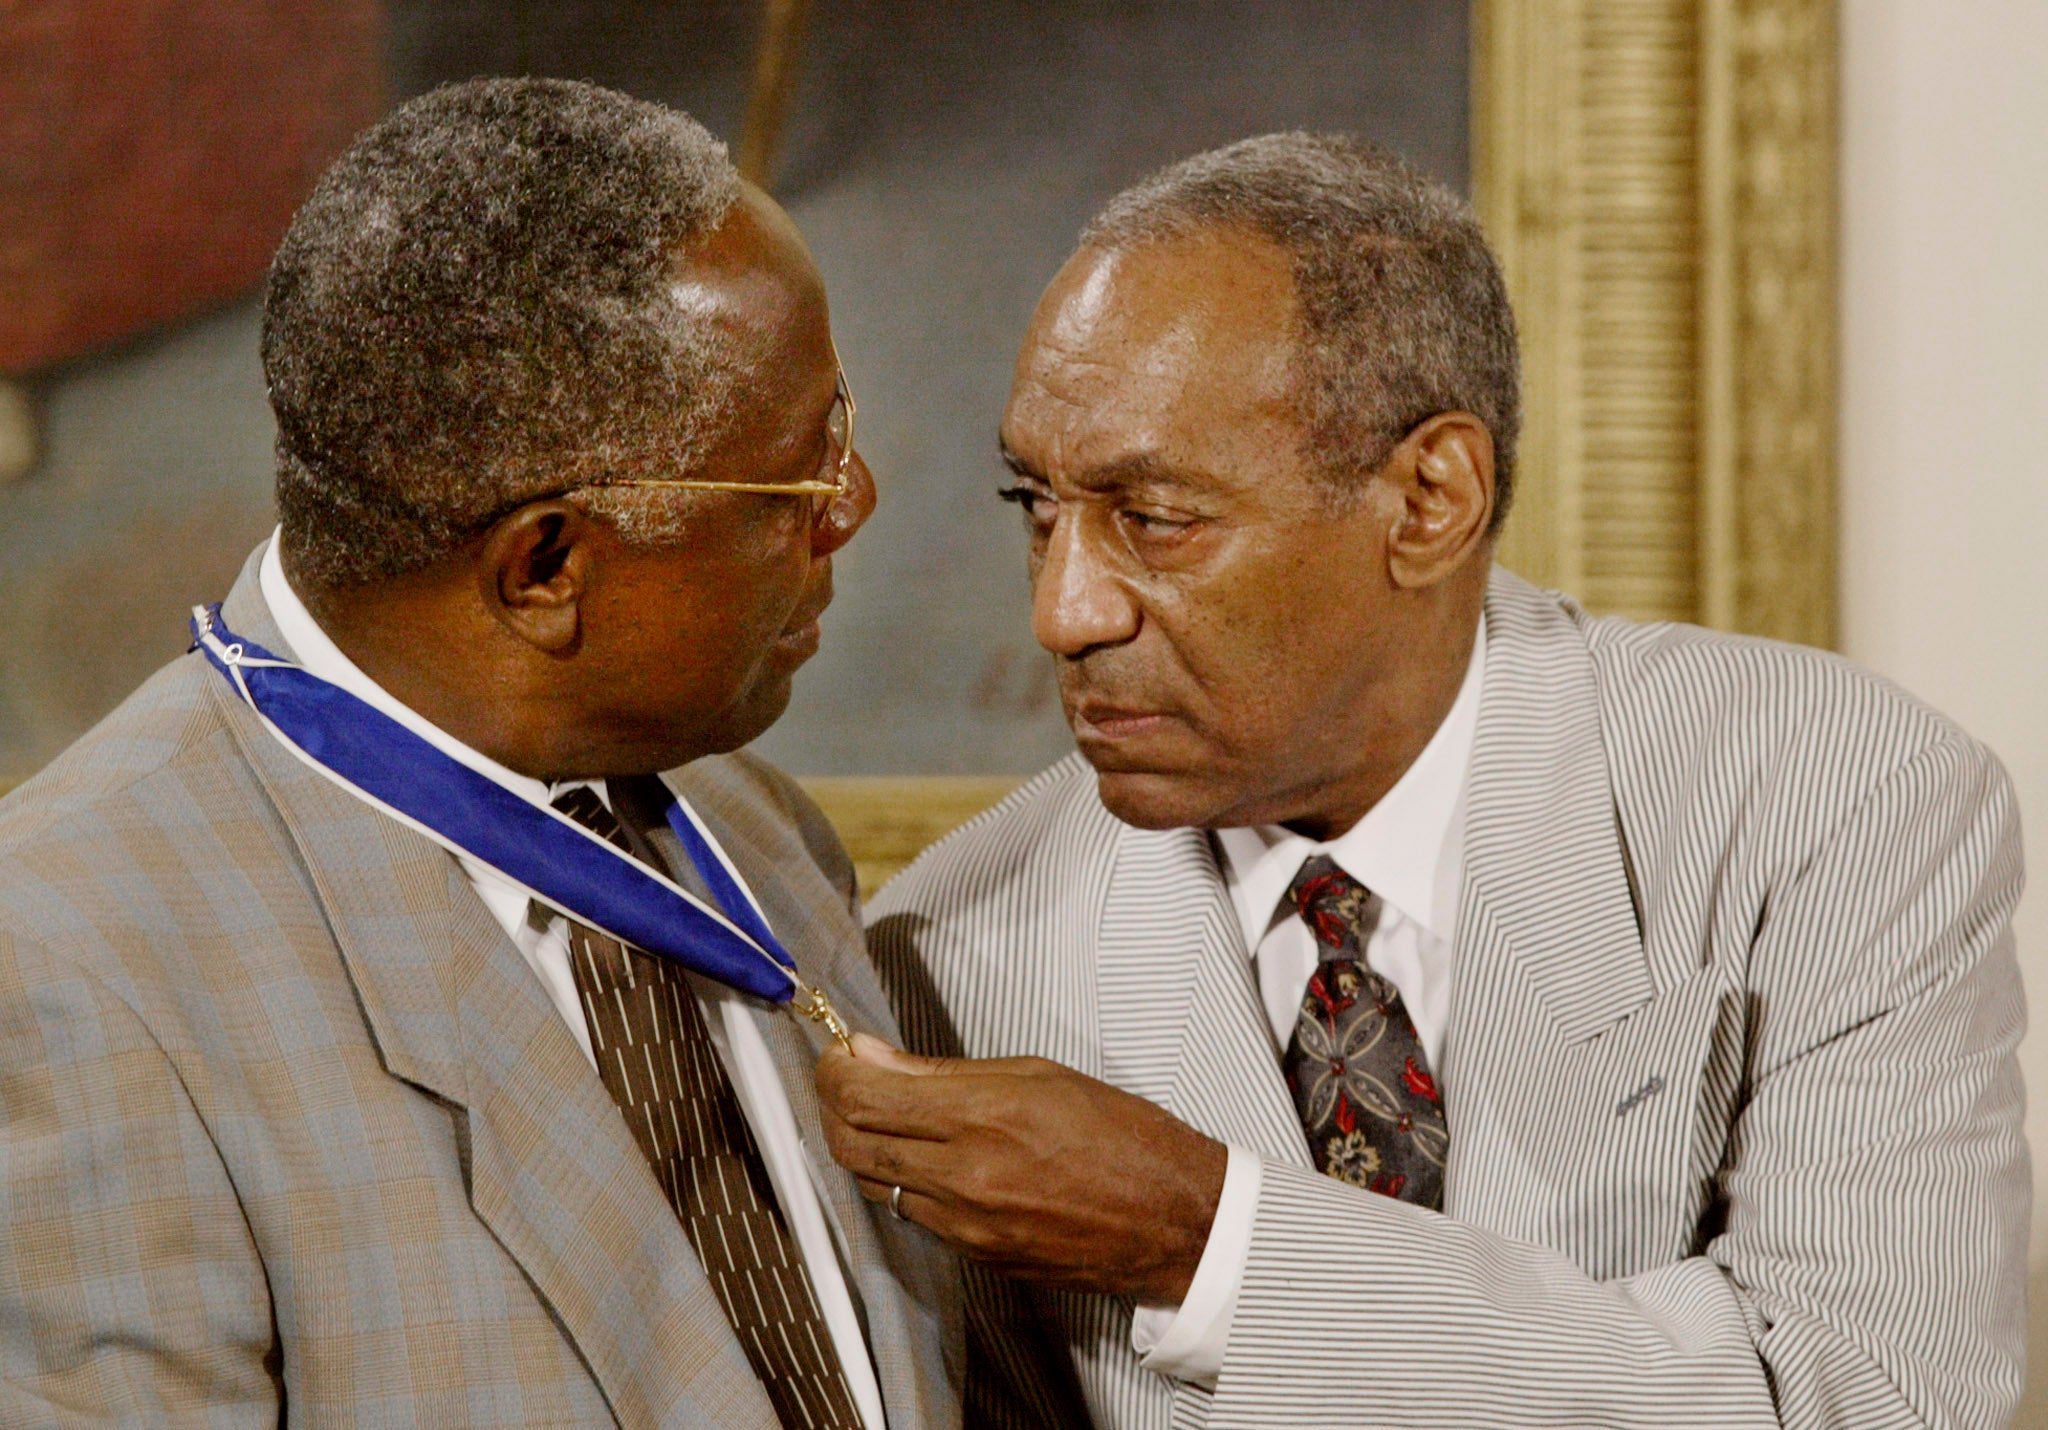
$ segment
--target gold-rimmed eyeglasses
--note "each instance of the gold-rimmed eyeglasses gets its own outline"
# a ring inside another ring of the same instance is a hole
[[[831,347],[837,371],[837,387],[827,420],[829,478],[782,483],[773,483],[695,479],[622,479],[600,483],[593,489],[628,488],[660,488],[836,498],[846,491],[851,475],[856,407],[834,342]]]

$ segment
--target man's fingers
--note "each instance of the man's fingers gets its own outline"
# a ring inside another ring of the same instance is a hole
[[[928,1075],[941,1060],[922,1057],[895,1047],[867,1033],[854,1033],[853,1038],[853,1056],[859,1060],[894,1072],[917,1076]]]
[[[955,1161],[947,1144],[862,1130],[841,1120],[828,1118],[825,1127],[828,1149],[835,1160],[858,1180],[887,1188],[896,1184],[926,1192],[936,1192],[946,1185]]]
[[[1033,1057],[978,1059],[959,1057],[928,1057],[911,1053],[865,1033],[856,1033],[853,1038],[855,1057],[889,1070],[914,1076],[1037,1075],[1067,1071],[1059,1064]]]
[[[1025,1057],[975,1059],[956,1057],[927,1057],[907,1052],[867,1033],[857,1033],[853,1035],[854,1057],[888,1070],[913,1076],[951,1076],[1000,1074],[1030,1076],[1067,1071],[1060,1065],[1041,1058]]]
[[[987,1105],[987,1088],[976,1080],[911,1074],[890,1069],[880,1058],[855,1057],[835,1048],[822,1056],[817,1066],[817,1083],[822,1106],[850,1126],[867,1131],[933,1141],[950,1140],[984,1120],[985,1114],[976,1110]],[[909,1058],[913,1055],[890,1052],[895,1058]]]
[[[1075,1072],[1035,1059],[931,1062],[925,1076],[895,1071],[864,1048],[859,1056],[831,1053],[818,1064],[821,1109],[830,1152],[877,1202],[895,1197],[898,1209],[963,1255],[1025,1280],[1154,1300],[1181,1299],[1209,1236],[1228,1161],[1228,1150],[1154,1105]]]
[[[899,1185],[857,1179],[860,1192],[869,1201],[882,1204],[894,1203],[895,1212],[903,1219],[924,1225],[941,1215],[942,1202],[904,1186],[899,1189]]]

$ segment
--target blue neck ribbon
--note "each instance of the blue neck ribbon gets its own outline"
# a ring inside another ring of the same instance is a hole
[[[547,905],[621,941],[674,961],[707,978],[775,1003],[788,1003],[801,990],[812,1007],[824,1000],[798,978],[794,960],[769,928],[736,876],[688,807],[669,793],[664,818],[720,907],[713,908],[654,869],[548,805],[531,801],[454,758],[369,703],[228,631],[216,604],[193,610],[194,648],[200,650],[285,747],[345,789],[451,850],[490,867]]]

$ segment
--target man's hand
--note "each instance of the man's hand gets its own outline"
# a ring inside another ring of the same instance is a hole
[[[1169,1304],[1183,1300],[1205,1245],[1226,1174],[1228,1151],[1153,1104],[1044,1059],[959,1060],[918,1058],[865,1035],[855,1035],[855,1056],[833,1047],[819,1061],[817,1078],[830,1150],[872,1200],[884,1200],[900,1185],[899,1210],[969,1257],[1011,1276],[1042,1284]]]

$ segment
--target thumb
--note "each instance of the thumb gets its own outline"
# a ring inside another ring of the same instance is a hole
[[[946,1060],[923,1057],[894,1047],[880,1039],[866,1033],[855,1033],[853,1037],[853,1049],[856,1059],[896,1073],[920,1076],[930,1075],[943,1071]]]

